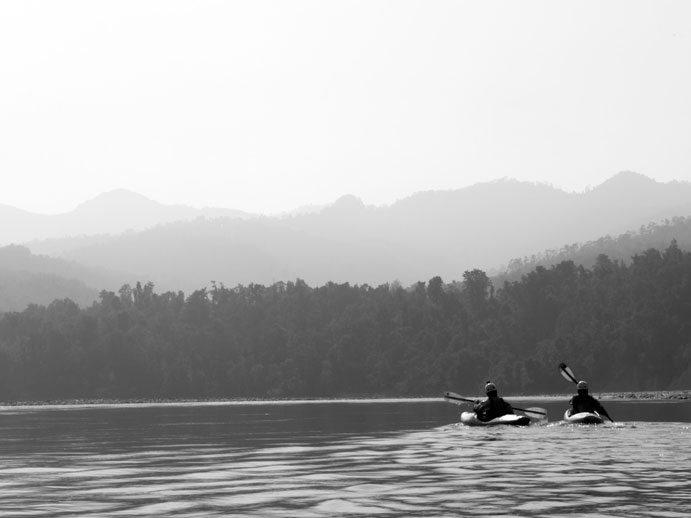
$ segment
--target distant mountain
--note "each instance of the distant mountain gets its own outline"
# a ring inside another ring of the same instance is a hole
[[[253,217],[234,211],[207,212],[203,217],[194,209],[160,205],[128,191],[113,191],[81,205],[68,216],[36,216],[45,223],[44,235],[68,228],[67,220],[84,218],[80,232],[96,227],[100,232],[69,237],[27,241],[26,247],[0,247],[0,298],[11,292],[33,294],[17,300],[38,302],[67,296],[78,283],[83,294],[75,296],[82,305],[92,299],[101,289],[116,290],[124,283],[153,281],[158,289],[191,292],[215,281],[230,286],[254,283],[266,284],[300,278],[315,286],[332,281],[376,285],[399,280],[405,286],[437,276],[448,282],[462,278],[464,271],[479,267],[499,281],[517,277],[538,264],[549,264],[570,258],[589,266],[600,252],[614,259],[627,259],[654,243],[664,249],[674,237],[682,248],[691,248],[690,225],[665,226],[665,220],[680,222],[691,215],[691,183],[660,183],[629,171],[617,175],[601,185],[583,193],[567,193],[546,185],[506,180],[484,183],[458,190],[421,192],[387,207],[370,207],[351,194],[318,211],[273,217]],[[43,296],[33,283],[40,277],[50,287]],[[10,211],[1,216],[12,222],[18,216]],[[120,214],[118,223],[109,223],[107,215]],[[641,228],[650,239],[633,239]],[[121,229],[129,226],[132,230],[107,233],[102,229]],[[1,226],[0,234],[7,236],[9,224]],[[7,302],[4,307],[17,309],[17,305]],[[181,218],[164,224],[165,218]]]
[[[90,236],[96,234],[118,234],[128,230],[140,231],[157,225],[178,221],[187,221],[202,217],[212,217],[245,218],[253,216],[238,210],[214,208],[197,209],[181,205],[166,205],[151,200],[143,196],[127,190],[115,190],[100,195],[80,205],[72,211],[56,215],[43,215],[27,212],[5,205],[0,205],[0,221],[12,222],[0,228],[0,246],[13,243],[17,244],[38,240],[76,236]]]
[[[395,280],[407,285],[439,275],[446,281],[460,279],[464,271],[477,268],[490,272],[502,271],[514,258],[529,257],[539,252],[622,234],[665,219],[691,215],[691,183],[659,183],[636,173],[625,172],[617,175],[601,185],[583,193],[567,193],[546,185],[504,180],[479,184],[460,190],[422,192],[387,207],[366,206],[354,196],[345,196],[317,213],[271,218],[265,217],[248,219],[210,218],[165,224],[142,231],[78,241],[53,240],[47,244],[67,258],[94,268],[134,272],[155,283],[158,289],[191,290],[207,286],[214,280],[229,286],[253,283],[269,284],[278,281],[300,278],[315,286],[332,281],[377,285]],[[43,253],[41,243],[32,243],[32,251]]]

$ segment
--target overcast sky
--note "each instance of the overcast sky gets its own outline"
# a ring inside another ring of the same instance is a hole
[[[64,212],[102,192],[118,188],[130,189],[160,202],[233,208],[273,214],[303,205],[328,203],[345,194],[354,194],[369,204],[388,204],[421,190],[453,189],[505,177],[547,183],[572,192],[595,186],[622,170],[632,170],[662,181],[691,179],[691,1],[372,1],[228,1],[101,1],[7,0],[0,2],[0,203],[42,213]]]

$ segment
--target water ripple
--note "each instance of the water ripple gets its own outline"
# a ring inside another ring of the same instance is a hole
[[[273,444],[262,442],[249,443],[213,434],[207,438],[173,436],[141,441],[113,438],[112,442],[44,438],[36,450],[16,448],[18,437],[0,438],[0,513],[4,517],[96,517],[167,516],[183,518],[210,517],[307,517],[360,516],[411,517],[421,516],[640,517],[666,517],[691,516],[691,430],[680,423],[639,423],[632,425],[589,427],[557,426],[490,429],[451,425],[423,431],[324,435],[319,438],[288,434]]]

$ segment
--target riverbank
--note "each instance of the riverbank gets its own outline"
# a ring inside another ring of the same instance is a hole
[[[691,391],[687,390],[688,391],[660,391],[638,392],[604,393],[600,396],[604,399],[616,399],[639,400],[691,400]]]
[[[691,390],[681,390],[679,391],[650,391],[628,392],[591,392],[591,395],[598,399],[607,400],[618,400],[622,401],[627,400],[669,401],[674,400],[684,401],[691,400]],[[575,393],[532,396],[515,396],[507,395],[506,399],[533,401],[543,400],[548,401],[570,399],[574,394]]]
[[[48,406],[121,405],[179,405],[202,404],[208,405],[239,404],[284,403],[348,402],[362,402],[433,401],[438,398],[428,397],[391,398],[383,397],[353,397],[349,398],[296,398],[292,399],[250,398],[235,399],[231,398],[207,399],[196,399],[136,398],[114,399],[92,399],[86,398],[57,400],[17,401],[0,401],[0,407]],[[646,400],[651,401],[682,400],[691,400],[691,390],[683,390],[679,391],[656,391],[593,393],[595,397],[604,400]],[[570,398],[572,394],[551,394],[551,395],[519,396],[505,396],[512,400],[559,400]]]

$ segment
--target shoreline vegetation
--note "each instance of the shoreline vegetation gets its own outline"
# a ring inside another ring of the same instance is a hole
[[[177,399],[157,398],[96,399],[80,399],[17,401],[0,401],[0,408],[39,406],[118,406],[125,405],[130,406],[165,405],[184,404],[188,405],[199,404],[238,404],[295,403],[362,402],[377,402],[434,401],[438,399],[443,402],[443,397],[392,397],[374,396],[370,397],[358,396],[356,397],[328,398],[231,398],[209,399],[181,398]],[[681,390],[679,391],[654,391],[599,393],[594,393],[599,399],[614,401],[686,401],[691,400],[691,390]],[[531,396],[521,395],[517,396],[505,395],[506,399],[513,400],[533,401],[537,400],[556,401],[570,398],[572,394],[537,395]]]
[[[152,282],[123,285],[117,293],[103,290],[97,303],[83,309],[70,299],[57,300],[46,306],[30,305],[23,311],[0,315],[0,401],[124,400],[231,399],[285,399],[353,397],[441,397],[445,391],[480,397],[487,379],[500,381],[502,394],[511,397],[558,394],[573,390],[554,370],[560,360],[566,360],[602,394],[622,392],[627,399],[671,398],[670,391],[691,390],[691,367],[686,359],[691,330],[687,323],[691,292],[691,252],[682,251],[674,240],[665,251],[650,249],[625,264],[600,255],[591,270],[568,260],[549,268],[539,267],[517,280],[496,288],[483,270],[464,271],[462,279],[446,283],[438,276],[405,288],[398,282],[376,286],[329,283],[311,288],[304,280],[229,288],[218,282],[185,296],[184,291],[157,293]]]

